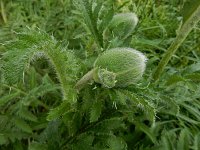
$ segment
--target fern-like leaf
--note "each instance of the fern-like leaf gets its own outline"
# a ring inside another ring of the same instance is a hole
[[[98,101],[96,101],[93,105],[91,109],[90,116],[90,122],[94,122],[97,121],[101,114],[102,108],[102,103],[99,99]]]
[[[156,112],[156,110],[154,104],[150,101],[148,101],[142,97],[127,90],[118,90],[117,94],[122,98],[122,97],[126,99],[126,100],[130,100],[132,104],[133,102],[136,108],[138,108],[143,111],[146,115],[148,119],[149,120],[153,123],[155,122]],[[122,103],[124,101],[123,99]]]

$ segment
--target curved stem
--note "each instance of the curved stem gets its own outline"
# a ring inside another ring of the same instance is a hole
[[[89,81],[93,80],[93,76],[95,69],[93,69],[87,73],[76,83],[75,88],[79,91],[83,88],[84,88],[85,85],[89,83],[87,82],[91,82]]]
[[[62,88],[63,98],[65,101],[66,99],[68,94],[66,93],[68,93],[67,88],[68,90],[68,85],[69,83],[67,82],[65,70],[64,72],[63,68],[63,64],[62,66],[60,60],[56,59],[59,57],[57,57],[52,53],[47,53],[47,55],[49,58],[55,69],[56,75],[57,73],[57,76]]]
[[[3,73],[4,78],[10,84],[15,84],[22,78],[23,72],[28,70],[31,62],[41,57],[46,57],[52,65],[54,69],[60,84],[61,84],[61,88],[63,97],[63,100],[67,100],[74,103],[76,91],[73,87],[74,82],[73,75],[75,75],[74,68],[78,65],[75,57],[73,53],[64,49],[60,45],[53,37],[49,36],[46,32],[39,30],[33,30],[28,28],[28,30],[24,32],[18,34],[18,38],[14,41],[7,44],[8,51],[5,54],[3,58],[6,60],[4,64]]]
[[[0,10],[2,18],[5,24],[7,23],[7,17],[5,12],[4,5],[3,1],[1,0],[0,2],[1,8],[1,12]]]
[[[164,70],[165,66],[166,66],[173,55],[182,43],[186,38],[191,31],[194,25],[196,25],[200,19],[200,5],[197,9],[192,15],[183,25],[174,41],[171,45],[166,52],[158,65],[158,68],[157,66],[155,73],[154,71],[153,77],[154,81],[158,80],[161,74]]]

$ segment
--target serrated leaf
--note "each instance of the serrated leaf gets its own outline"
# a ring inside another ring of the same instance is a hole
[[[105,133],[105,131],[107,135],[108,133],[107,134],[108,130],[110,132],[113,130],[120,128],[125,128],[125,124],[123,122],[123,118],[118,117],[114,117],[112,118],[103,120],[100,125],[99,123],[97,126],[97,127],[99,130],[100,131]]]
[[[75,150],[94,150],[92,147],[93,142],[94,140],[94,136],[93,135],[85,134],[87,133],[83,134],[82,134],[78,137],[77,142],[72,145],[72,149]],[[84,148],[83,146],[84,144]]]
[[[188,112],[192,114],[192,115],[196,117],[196,118],[200,123],[200,112],[197,107],[196,109],[195,106],[184,103],[179,104],[182,105],[187,111]]]
[[[93,18],[96,20],[93,20],[97,23],[99,15],[100,9],[101,11],[102,5],[104,3],[100,2],[98,3],[97,4],[97,5],[94,9],[93,14]]]
[[[72,135],[76,134],[77,131],[81,128],[82,122],[82,115],[78,112],[74,114],[72,119],[70,123],[70,126],[68,126],[68,130],[70,135]]]
[[[38,87],[37,80],[37,74],[35,70],[35,68],[31,67],[28,73],[29,75],[29,82],[28,80],[29,84],[29,88],[32,89],[36,87],[37,85]]]
[[[177,150],[189,150],[190,148],[189,147],[189,143],[190,139],[189,141],[189,135],[187,134],[189,134],[186,129],[182,129],[184,130],[181,130],[179,137],[179,139],[177,145]]]
[[[194,150],[199,150],[200,148],[200,133],[197,133],[194,138],[194,142],[193,147]]]
[[[21,100],[22,104],[27,106],[31,104],[31,102],[35,100],[36,98],[37,100],[37,97],[41,96],[49,92],[54,91],[60,88],[60,87],[56,85],[46,84],[42,84],[30,90],[26,96]]]
[[[65,113],[67,113],[69,111],[70,107],[70,105],[68,101],[63,101],[59,106],[51,110],[50,111],[47,117],[47,120],[50,121],[58,118]]]
[[[12,100],[20,95],[20,92],[16,92],[14,93],[8,94],[0,98],[0,106],[2,106],[8,102]]]
[[[108,10],[108,11],[105,15],[104,13],[104,17],[103,17],[99,26],[99,29],[100,33],[104,33],[103,32],[111,21],[113,17],[114,13],[113,7],[112,9]]]
[[[186,121],[192,124],[196,125],[200,124],[200,122],[190,118],[185,115],[181,114],[178,114],[177,117],[178,117],[184,121]]]
[[[117,90],[115,91],[117,96],[118,96],[119,102],[124,105],[126,105],[126,102],[127,98],[124,94]]]
[[[163,136],[161,137],[162,139],[162,148],[159,150],[172,150],[172,146],[168,137],[167,136]]]
[[[125,142],[122,138],[114,136],[111,136],[107,139],[106,143],[107,141],[107,145],[108,145],[110,150],[123,150],[127,149],[127,146]]]
[[[180,76],[176,75],[173,75],[167,80],[165,85],[168,86],[175,84],[179,82],[184,81],[184,78]]]
[[[126,90],[120,90],[126,97],[127,95],[127,98],[131,100],[137,107],[138,108],[145,112],[146,115],[149,121],[153,122],[151,123],[155,122],[156,111],[154,107],[153,103],[152,103],[149,101],[148,101],[142,97],[131,92]]]
[[[90,113],[90,122],[94,122],[98,120],[101,114],[102,110],[102,102],[99,100],[95,102],[92,107]]]
[[[14,118],[13,122],[15,125],[17,127],[23,131],[27,133],[32,133],[32,129],[31,128],[28,124],[29,123],[27,123],[23,120],[19,118]]]
[[[92,35],[97,43],[100,47],[103,47],[103,36],[99,31],[97,28],[97,20],[99,19],[94,17],[98,17],[97,12],[98,10],[100,6],[97,6],[95,12],[92,11],[92,2],[91,2],[87,0],[78,0],[78,2],[74,2],[75,4],[75,6],[79,7],[77,8],[82,10],[80,10],[86,25],[87,25],[87,27],[90,31],[92,34]]]
[[[59,119],[55,119],[55,120],[48,122],[48,125],[47,126],[39,136],[38,141],[40,141],[40,143],[46,143],[48,146],[48,150],[53,150],[57,148],[59,149],[59,142],[62,142],[61,136],[62,130],[60,130],[61,121]]]
[[[151,140],[153,143],[157,143],[156,137],[155,136],[152,132],[150,128],[144,124],[137,121],[134,121],[134,123],[138,129],[145,133]]]
[[[37,117],[32,113],[24,108],[25,109],[21,109],[18,114],[19,116],[25,119],[30,121],[37,122]]]

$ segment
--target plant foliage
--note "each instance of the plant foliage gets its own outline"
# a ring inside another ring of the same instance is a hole
[[[18,0],[14,1],[2,0],[0,4],[0,120],[0,149],[5,150],[11,149],[22,150],[63,150],[67,149],[72,150],[142,150],[176,150],[200,150],[200,60],[199,43],[200,35],[199,24],[192,25],[191,31],[176,53],[171,59],[157,82],[152,82],[152,76],[162,55],[176,38],[176,31],[189,18],[198,7],[199,1],[157,1],[153,0],[145,1],[137,0],[133,1],[91,0],[32,0],[28,1]],[[128,86],[108,88],[89,79],[82,89],[77,89],[76,85],[87,72],[91,70],[95,61],[103,52],[115,47],[129,47],[139,50],[146,55],[148,59],[145,72],[142,79],[136,83]],[[130,18],[124,18],[120,23],[112,24],[114,18],[120,14],[134,14],[139,18],[138,26],[131,27]],[[192,8],[182,16],[181,11],[188,7]]]

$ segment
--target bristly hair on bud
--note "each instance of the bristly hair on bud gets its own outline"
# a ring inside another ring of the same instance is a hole
[[[114,15],[109,25],[109,29],[111,30],[114,35],[122,38],[126,38],[130,35],[131,35],[138,23],[138,18],[136,14],[134,13],[121,13]]]
[[[130,48],[114,48],[104,52],[103,54],[98,57],[94,64],[94,67],[98,67],[106,69],[108,71],[115,73],[116,77],[116,81],[115,86],[118,87],[125,87],[129,85],[134,84],[139,80],[141,79],[146,67],[146,63],[147,59],[145,55],[142,53],[134,49]]]
[[[103,86],[108,88],[117,87],[126,87],[132,84],[136,83],[141,79],[146,67],[146,63],[147,59],[145,55],[139,51],[136,50],[131,48],[123,48],[119,47],[121,48],[114,48],[106,51],[97,57],[96,61],[94,63],[94,68],[85,75],[82,78],[82,79],[77,82],[76,87],[80,90],[85,84],[91,80],[93,80],[98,83],[102,84]]]

